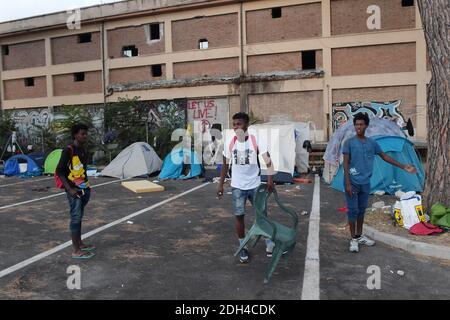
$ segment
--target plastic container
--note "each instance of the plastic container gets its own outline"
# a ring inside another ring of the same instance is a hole
[[[27,172],[27,163],[19,163],[19,169],[20,173],[24,173]]]

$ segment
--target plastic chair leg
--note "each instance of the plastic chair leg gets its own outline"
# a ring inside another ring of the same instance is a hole
[[[237,256],[243,248],[244,248],[254,235],[251,229],[247,234],[242,243],[239,247],[237,251],[235,252],[234,256]]]
[[[282,255],[284,249],[281,244],[276,244],[272,257],[272,258],[266,273],[266,277],[264,282],[267,283],[270,279]]]

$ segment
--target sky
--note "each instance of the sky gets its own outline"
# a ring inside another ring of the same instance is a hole
[[[7,0],[0,0],[0,22],[2,22],[49,13],[74,9],[93,5],[102,4],[120,1],[121,0],[15,0],[11,1]]]

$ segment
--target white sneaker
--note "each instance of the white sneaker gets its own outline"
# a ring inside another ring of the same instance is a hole
[[[350,249],[349,247],[350,252],[359,252],[359,247],[358,240],[355,239],[351,239],[350,244]]]
[[[375,245],[375,241],[370,239],[367,237],[363,235],[357,239],[357,241],[359,244],[368,245],[366,246],[371,246]]]

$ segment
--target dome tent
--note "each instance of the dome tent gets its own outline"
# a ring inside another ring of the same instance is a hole
[[[116,177],[121,179],[137,177],[151,174],[160,170],[161,170],[162,161],[154,150],[149,144],[142,142],[136,142],[121,151],[105,169],[101,173],[102,176]]]
[[[402,137],[394,136],[377,136],[372,137],[380,146],[383,152],[400,163],[411,164],[417,168],[417,174],[411,174],[382,160],[379,156],[375,157],[372,176],[370,180],[371,186],[371,193],[378,191],[384,191],[389,194],[394,194],[397,190],[406,191],[412,191],[421,192],[423,191],[425,176],[423,167],[416,153],[412,142]],[[343,164],[341,164],[336,174],[331,183],[331,187],[344,192],[344,177]]]
[[[54,174],[57,166],[61,157],[62,149],[56,149],[52,151],[47,157],[44,164],[44,174]]]
[[[34,160],[28,156],[23,154],[19,154],[12,157],[7,160],[5,164],[4,173],[7,176],[17,176],[21,174],[24,174],[32,176],[37,176],[42,174],[41,170]],[[26,171],[22,172],[20,164],[26,162]]]

